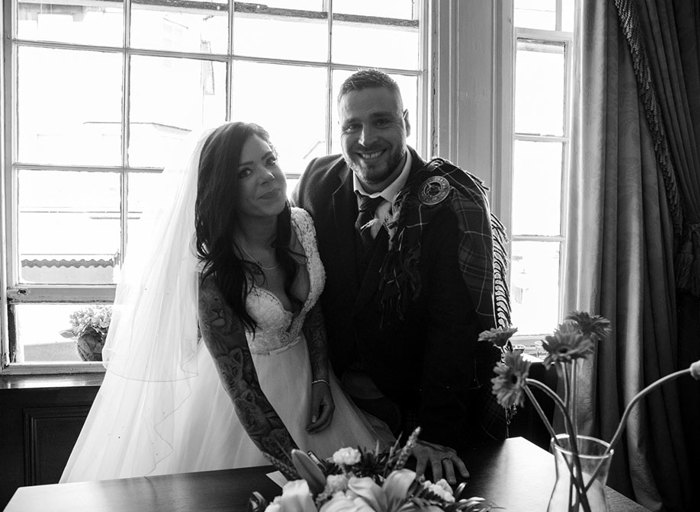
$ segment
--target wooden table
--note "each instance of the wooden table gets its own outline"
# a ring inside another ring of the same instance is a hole
[[[269,499],[281,493],[280,488],[267,477],[266,473],[272,471],[272,467],[265,467],[157,476],[103,481],[23,487],[18,489],[6,507],[4,512],[188,512],[192,511],[227,512],[245,511],[250,492],[255,489]],[[545,512],[555,477],[553,456],[523,438],[511,438],[503,443],[474,450],[466,454],[466,461],[472,475],[467,495],[487,498],[505,512]],[[649,512],[644,508],[611,489],[606,489],[610,512]]]

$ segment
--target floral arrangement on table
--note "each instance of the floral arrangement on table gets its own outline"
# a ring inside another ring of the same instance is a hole
[[[675,372],[654,382],[636,394],[626,407],[610,443],[578,434],[576,413],[577,395],[576,385],[578,368],[582,361],[594,352],[596,344],[604,342],[610,331],[610,322],[603,317],[582,312],[574,311],[555,329],[554,333],[543,340],[542,347],[547,354],[544,360],[545,367],[555,366],[563,387],[563,398],[543,383],[528,376],[531,363],[519,353],[512,352],[510,338],[516,332],[516,328],[500,328],[482,332],[479,339],[490,341],[503,350],[503,361],[494,368],[496,375],[492,380],[492,391],[500,405],[508,412],[514,411],[516,407],[524,405],[525,395],[529,399],[551,435],[552,447],[558,467],[558,479],[552,494],[549,510],[561,510],[590,512],[599,508],[607,511],[603,490],[608,467],[616,444],[620,438],[631,410],[646,395],[663,384],[683,375],[689,374],[700,381],[700,361],[693,363],[689,368]],[[539,389],[552,399],[563,416],[566,433],[557,435],[533,393],[532,388]],[[597,450],[594,454],[589,449],[597,445]],[[559,471],[560,466],[566,467],[565,471]]]
[[[90,306],[74,311],[69,318],[71,324],[71,328],[60,332],[63,337],[72,338],[76,340],[79,353],[83,360],[101,360],[101,351],[105,341],[111,320],[112,310],[110,306],[101,306]]]
[[[421,430],[417,428],[412,434],[402,448],[396,443],[388,449],[381,450],[377,447],[373,450],[346,448],[338,449],[329,460],[320,460],[312,454],[293,449],[291,460],[294,468],[286,467],[285,463],[274,459],[270,459],[284,474],[297,474],[302,479],[290,481],[284,485],[282,494],[269,503],[257,492],[251,497],[249,510],[253,512],[359,512],[486,512],[492,509],[482,497],[462,498],[467,483],[461,483],[455,492],[444,478],[434,483],[404,467]]]

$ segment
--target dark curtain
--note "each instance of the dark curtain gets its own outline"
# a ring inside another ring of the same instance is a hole
[[[640,98],[653,96],[656,101],[644,101],[647,122],[651,125],[659,123],[660,127],[654,134],[654,145],[658,160],[667,158],[677,186],[677,197],[667,188],[667,201],[679,203],[680,237],[675,242],[675,272],[677,288],[677,328],[678,338],[671,356],[678,369],[686,367],[700,358],[700,261],[700,3],[696,0],[646,0],[639,2],[617,2],[618,19],[632,54],[638,53],[646,57],[647,69],[641,61],[636,74],[638,90],[649,91]],[[689,461],[700,461],[700,384],[678,384],[681,403],[681,422]],[[689,464],[691,497],[685,500],[686,505],[697,508],[700,501],[700,492],[697,485],[700,481],[700,469],[697,464]],[[662,489],[670,486],[662,484]]]
[[[572,171],[570,238],[567,253],[568,272],[567,307],[600,313],[613,321],[614,331],[608,342],[597,347],[596,359],[587,363],[578,385],[589,399],[579,404],[579,417],[583,419],[582,431],[608,440],[612,436],[626,403],[643,387],[699,358],[700,334],[700,310],[697,296],[700,291],[700,169],[698,165],[700,105],[697,0],[584,0],[579,21],[581,66],[576,77],[582,103],[574,127],[575,149]],[[609,484],[653,510],[685,511],[698,510],[700,481],[697,464],[700,429],[700,385],[685,378],[650,395],[628,420],[626,434],[616,450]]]

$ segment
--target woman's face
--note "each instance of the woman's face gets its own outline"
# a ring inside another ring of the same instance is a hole
[[[287,198],[286,193],[286,179],[277,163],[277,157],[270,145],[257,135],[252,135],[244,143],[237,172],[236,208],[240,217],[263,217],[276,216],[283,210]]]

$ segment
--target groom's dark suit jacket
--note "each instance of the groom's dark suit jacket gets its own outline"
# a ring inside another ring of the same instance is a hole
[[[458,267],[456,218],[449,208],[443,209],[424,230],[419,268],[422,286],[419,297],[410,305],[403,321],[391,317],[389,325],[381,326],[381,312],[378,302],[379,269],[387,249],[387,236],[383,227],[375,242],[375,246],[364,274],[358,263],[358,243],[354,226],[358,210],[352,174],[341,156],[328,156],[311,161],[294,192],[293,202],[310,212],[314,220],[320,254],[326,271],[326,284],[321,301],[328,333],[329,355],[335,372],[339,377],[352,364],[360,363],[383,393],[399,405],[405,418],[422,427],[421,438],[458,448],[464,447],[479,420],[472,410],[475,362],[472,357],[479,331],[493,327],[480,325],[467,289]],[[424,165],[424,161],[412,150],[412,173]]]

